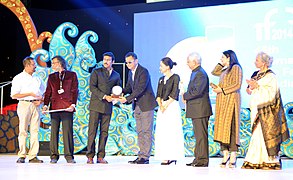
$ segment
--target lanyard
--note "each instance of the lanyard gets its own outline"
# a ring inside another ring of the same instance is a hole
[[[64,71],[63,76],[62,73],[59,73],[59,79],[60,79],[60,90],[62,89],[63,81],[65,77],[65,71]],[[62,76],[61,75],[62,75]]]

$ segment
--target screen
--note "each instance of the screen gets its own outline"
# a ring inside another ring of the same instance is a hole
[[[186,64],[188,54],[194,51],[198,52],[202,58],[202,66],[208,74],[210,81],[216,84],[219,82],[219,77],[213,76],[211,72],[220,60],[223,51],[231,49],[235,52],[242,67],[243,71],[243,80],[241,92],[243,108],[248,108],[250,99],[245,90],[247,86],[245,79],[250,79],[253,72],[258,70],[254,64],[257,53],[263,51],[274,57],[274,61],[271,68],[277,76],[279,85],[281,92],[284,105],[292,101],[293,71],[293,0],[279,0],[277,1],[269,1],[205,7],[189,8],[184,9],[150,12],[136,13],[134,16],[134,51],[138,56],[139,63],[148,69],[151,75],[151,79],[154,90],[156,94],[159,77],[163,76],[159,71],[160,60],[164,57],[169,57],[179,65],[173,67],[172,71],[180,75],[181,81],[186,89],[189,81],[191,71]],[[212,103],[215,103],[216,94],[210,89],[210,95]],[[180,107],[184,108],[182,102]]]

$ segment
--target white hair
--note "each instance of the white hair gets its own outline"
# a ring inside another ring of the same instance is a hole
[[[201,64],[202,59],[200,55],[198,54],[200,53],[194,52],[193,52],[188,55],[188,59],[194,61],[198,64]]]
[[[260,51],[257,55],[257,57],[261,57],[259,58],[268,66],[266,67],[271,67],[273,62],[273,57],[270,56],[266,53],[261,51],[261,53]]]

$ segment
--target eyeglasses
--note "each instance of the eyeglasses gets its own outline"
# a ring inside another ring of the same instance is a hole
[[[128,61],[130,62],[125,62],[125,64],[131,64],[135,61]]]
[[[56,62],[53,61],[51,64],[55,64],[60,63],[58,61]]]

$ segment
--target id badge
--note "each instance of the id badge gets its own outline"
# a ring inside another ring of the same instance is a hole
[[[60,94],[64,93],[64,89],[60,89],[59,91],[58,89],[58,94]]]

